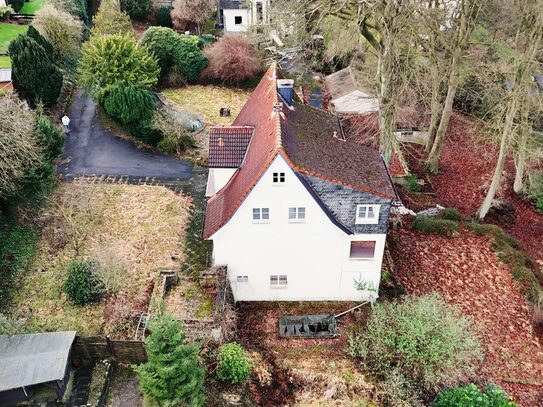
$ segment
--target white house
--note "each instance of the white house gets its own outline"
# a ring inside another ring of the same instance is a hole
[[[334,111],[339,114],[351,113],[362,114],[371,114],[379,111],[379,104],[378,99],[369,89],[362,89],[361,85],[356,80],[350,66],[325,77],[325,82],[327,90],[330,95],[331,99],[330,103]]]
[[[269,8],[270,10],[270,0],[218,0],[218,24],[223,26],[226,33],[247,32],[252,25],[261,25],[270,23]]]
[[[295,100],[292,81],[277,79],[276,67],[272,64],[231,127],[216,127],[211,130],[208,189],[204,237],[213,241],[213,264],[227,266],[229,279],[236,301],[311,300],[374,300],[377,296],[390,209],[397,197],[387,170],[378,152],[345,137],[337,116],[305,105]]]

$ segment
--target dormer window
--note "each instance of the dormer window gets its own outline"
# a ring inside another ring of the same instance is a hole
[[[285,181],[285,173],[283,172],[273,172],[273,181],[274,185],[279,185],[284,183]]]
[[[380,205],[357,205],[356,216],[356,224],[377,224],[379,221],[379,217]]]

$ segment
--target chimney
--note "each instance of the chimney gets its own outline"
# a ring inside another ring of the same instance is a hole
[[[278,79],[277,82],[277,89],[280,95],[285,102],[288,106],[291,106],[293,102],[294,90],[294,80],[290,79]]]
[[[218,140],[218,146],[222,148],[223,146],[224,148],[224,141],[222,137],[219,137]]]

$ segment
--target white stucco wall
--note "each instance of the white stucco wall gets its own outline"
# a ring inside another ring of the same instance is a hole
[[[350,236],[333,224],[281,156],[277,156],[270,167],[236,212],[231,220],[211,237],[214,246],[213,257],[215,265],[227,265],[229,277],[236,300],[256,300],[260,301],[275,300],[363,300],[369,295],[356,290],[354,279],[363,279],[378,288],[386,234],[362,235]],[[376,240],[375,256],[373,260],[349,260],[350,240]],[[306,220],[302,223],[288,223],[288,207],[306,207]],[[252,208],[270,208],[270,223],[253,223]],[[270,275],[288,275],[288,287],[278,289],[270,288]],[[285,185],[275,186],[272,181],[272,172],[286,172]],[[248,282],[238,284],[236,276],[248,276]]]
[[[233,168],[210,168],[208,173],[208,177],[206,189],[206,198],[213,195],[225,186],[237,169]]]
[[[364,92],[357,90],[336,99],[331,102],[336,112],[341,113],[350,113],[367,114],[377,112],[379,111],[379,103],[377,98]]]
[[[223,9],[224,23],[224,32],[245,32],[248,30],[251,23],[250,19],[251,17],[251,9]],[[242,24],[238,25],[235,24],[235,16],[242,16]]]

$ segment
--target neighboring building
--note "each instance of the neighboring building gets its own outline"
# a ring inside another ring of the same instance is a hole
[[[12,77],[12,70],[8,68],[0,68],[0,92],[3,91],[11,91],[13,90]]]
[[[61,399],[66,388],[66,384],[69,377],[71,361],[71,347],[75,337],[76,331],[54,332],[6,336],[0,336],[0,405],[7,405],[28,400],[39,391],[43,392],[44,388],[48,388],[55,399]]]
[[[218,22],[224,29],[225,33],[245,32],[249,30],[252,25],[262,25],[270,23],[269,11],[270,7],[270,0],[246,0],[242,1],[236,0],[218,0]]]
[[[351,68],[352,67],[348,67],[329,75],[325,79],[326,87],[331,99],[330,101],[333,111],[339,114],[353,113],[362,114],[367,114],[374,113],[379,111],[379,104],[378,99],[369,89],[362,89],[360,85],[356,80]]]
[[[210,168],[207,192],[209,198],[206,210],[204,237],[213,241],[213,264],[225,265],[236,301],[297,300],[376,300],[390,211],[397,197],[389,175],[380,154],[376,150],[354,142],[345,136],[337,116],[305,105],[294,99],[293,81],[277,79],[276,66],[272,64],[231,127],[213,127],[210,136]]]

